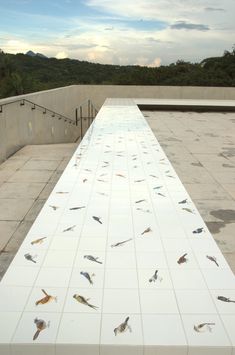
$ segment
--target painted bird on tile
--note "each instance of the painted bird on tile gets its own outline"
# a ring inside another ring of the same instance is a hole
[[[125,240],[121,242],[115,243],[117,244],[112,244],[111,246],[112,248],[115,247],[123,246],[124,244],[132,240],[132,238]]]
[[[81,271],[80,274],[86,278],[92,286],[93,284],[92,278],[96,275],[94,273],[90,274],[87,272],[85,272]]]
[[[52,301],[58,302],[57,301],[57,297],[55,296],[49,295],[43,288],[42,291],[44,293],[45,297],[44,297],[39,300],[35,302],[36,306],[46,304]]]
[[[74,229],[76,226],[77,225],[72,225],[74,226],[69,227],[64,230],[63,231],[63,232],[74,231]]]
[[[210,332],[212,331],[212,327],[210,327],[215,325],[215,323],[202,323],[198,325],[194,325],[194,330],[197,332],[204,332],[208,330]]]
[[[146,200],[144,199],[139,200],[135,201],[136,204],[144,202],[146,202]]]
[[[159,278],[158,271],[157,269],[154,274],[149,280],[150,284],[152,282],[156,282],[158,280],[161,282],[163,280],[160,276]]]
[[[157,193],[157,195],[164,197],[167,197],[165,195],[161,193]]]
[[[118,333],[123,333],[128,330],[131,332],[132,331],[130,326],[128,325],[129,317],[127,317],[124,322],[119,325],[119,326],[114,329],[114,333],[116,337]]]
[[[194,214],[194,211],[189,208],[183,208],[181,209],[190,213]]]
[[[48,326],[49,328],[49,322],[47,325],[45,321],[41,319],[36,318],[35,317],[34,322],[36,326],[37,330],[34,335],[33,338],[34,342],[37,339],[41,331],[45,330]]]
[[[89,307],[95,310],[99,309],[98,308],[98,307],[93,305],[88,302],[89,300],[89,298],[87,299],[82,296],[78,294],[74,294],[73,297],[75,299],[80,303]]]
[[[204,228],[202,227],[200,228],[198,228],[193,231],[193,234],[199,234],[203,232],[204,232]]]
[[[139,179],[141,180],[136,180],[133,182],[137,183],[145,181],[145,179]]]
[[[156,189],[157,190],[162,188],[164,186],[157,186],[152,189]]]
[[[223,296],[218,296],[217,299],[224,302],[231,303],[235,303],[235,301],[233,300],[229,300],[231,299]]]
[[[178,202],[178,204],[186,204],[188,200],[189,199],[185,199],[183,200]]]
[[[33,259],[37,257],[35,255],[34,258],[31,254],[27,253],[28,254],[24,254],[25,259],[34,263],[35,263],[37,262]]]
[[[50,205],[48,206],[51,207],[54,211],[58,209],[59,207],[58,206]]]
[[[146,234],[147,233],[152,232],[151,228],[149,226],[148,228],[144,230],[141,234],[142,235]]]
[[[59,194],[68,194],[70,192],[62,191],[59,191],[55,193]]]
[[[116,176],[124,178],[125,178],[127,177],[119,173],[117,174],[116,175]]]
[[[84,180],[83,178],[83,183],[84,183],[89,180],[85,178]]]
[[[85,206],[79,206],[77,207],[73,207],[68,210],[79,210],[85,208]]]
[[[215,263],[217,266],[218,268],[219,266],[219,265],[215,257],[211,256],[207,256],[209,255],[205,256],[211,261]]]
[[[91,217],[100,224],[102,224],[101,219],[101,217],[93,216]]]
[[[42,244],[43,242],[47,237],[43,237],[32,241],[31,244],[32,245],[38,244]]]
[[[102,264],[102,262],[97,260],[100,258],[98,257],[94,257],[91,255],[84,255],[84,258],[97,263]]]
[[[151,174],[149,176],[157,179],[159,178],[155,175]]]
[[[187,254],[186,252],[185,254],[180,257],[177,262],[179,265],[187,262],[189,260],[186,258]]]

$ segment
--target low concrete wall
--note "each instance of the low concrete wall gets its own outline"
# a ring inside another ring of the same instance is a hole
[[[186,99],[210,99],[235,100],[235,88],[209,87],[175,87],[165,86],[125,86],[103,85],[73,85],[71,86],[24,95],[0,100],[0,105],[10,101],[21,99],[26,99],[55,111],[75,121],[75,110],[85,101],[90,99],[98,111],[107,97],[112,98],[143,98]],[[19,103],[15,103],[7,106],[3,106],[3,111],[0,115],[0,161],[4,160],[23,146],[29,144],[40,144],[53,143],[74,142],[79,134],[79,128],[68,123],[53,117],[49,114],[44,115],[38,110],[31,110],[31,106],[27,105],[20,107]],[[83,116],[88,117],[87,105],[83,105]]]

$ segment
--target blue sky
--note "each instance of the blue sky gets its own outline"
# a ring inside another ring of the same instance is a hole
[[[234,43],[235,26],[233,16],[235,12],[235,0],[229,0],[176,0],[124,0],[114,1],[110,0],[0,0],[0,11],[1,15],[0,30],[0,48],[9,53],[25,52],[31,50],[59,58],[67,57],[95,62],[117,64],[135,64],[153,66],[170,63],[180,59],[198,61],[206,57],[220,55],[226,49],[231,49]]]

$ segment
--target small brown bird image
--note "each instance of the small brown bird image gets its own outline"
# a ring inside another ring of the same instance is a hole
[[[141,234],[142,235],[146,234],[147,233],[152,232],[151,228],[149,226],[148,228],[144,230]]]
[[[89,298],[87,299],[84,297],[80,295],[76,294],[74,294],[73,297],[75,299],[80,303],[85,305],[93,309],[97,310],[99,307],[93,305],[88,302],[89,300]]]
[[[101,218],[96,216],[92,216],[93,219],[99,223],[102,224],[101,219]]]
[[[124,178],[127,178],[125,176],[119,173],[117,174],[116,175],[116,176]]]
[[[51,207],[54,211],[58,209],[59,207],[58,206],[50,205],[48,206]]]
[[[32,245],[38,244],[42,244],[43,242],[47,237],[43,237],[32,241],[31,244]]]
[[[212,330],[211,326],[213,326],[216,324],[214,323],[202,323],[198,325],[194,325],[194,330],[197,332],[204,332],[208,330],[210,333]]]
[[[207,256],[209,255],[205,256],[211,261],[215,263],[217,266],[218,268],[219,266],[219,265],[216,258],[212,256]]]
[[[49,328],[49,322],[47,325],[45,321],[37,318],[36,319],[35,317],[34,322],[37,328],[37,330],[34,335],[33,338],[34,342],[37,339],[41,331],[45,330],[48,326]]]
[[[189,260],[186,258],[187,254],[186,252],[185,254],[180,257],[177,262],[179,265],[187,262]]]
[[[128,325],[129,317],[127,317],[124,322],[119,325],[119,326],[114,329],[114,333],[116,337],[118,333],[123,333],[128,330],[131,332],[132,331],[130,326]]]
[[[63,232],[74,231],[74,229],[76,226],[77,225],[72,225],[74,226],[69,227],[64,230],[63,231]]]
[[[35,302],[35,304],[36,306],[46,304],[54,300],[56,303],[57,301],[57,297],[49,295],[44,289],[41,290],[44,294],[46,296]]]

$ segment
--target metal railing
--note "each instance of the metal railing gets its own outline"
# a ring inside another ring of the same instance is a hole
[[[92,123],[98,112],[98,111],[90,99],[86,100],[75,109],[75,119],[76,125],[77,127],[80,121],[80,131],[81,139],[83,138],[84,134],[84,124],[87,120],[87,125],[86,130],[89,128]]]

